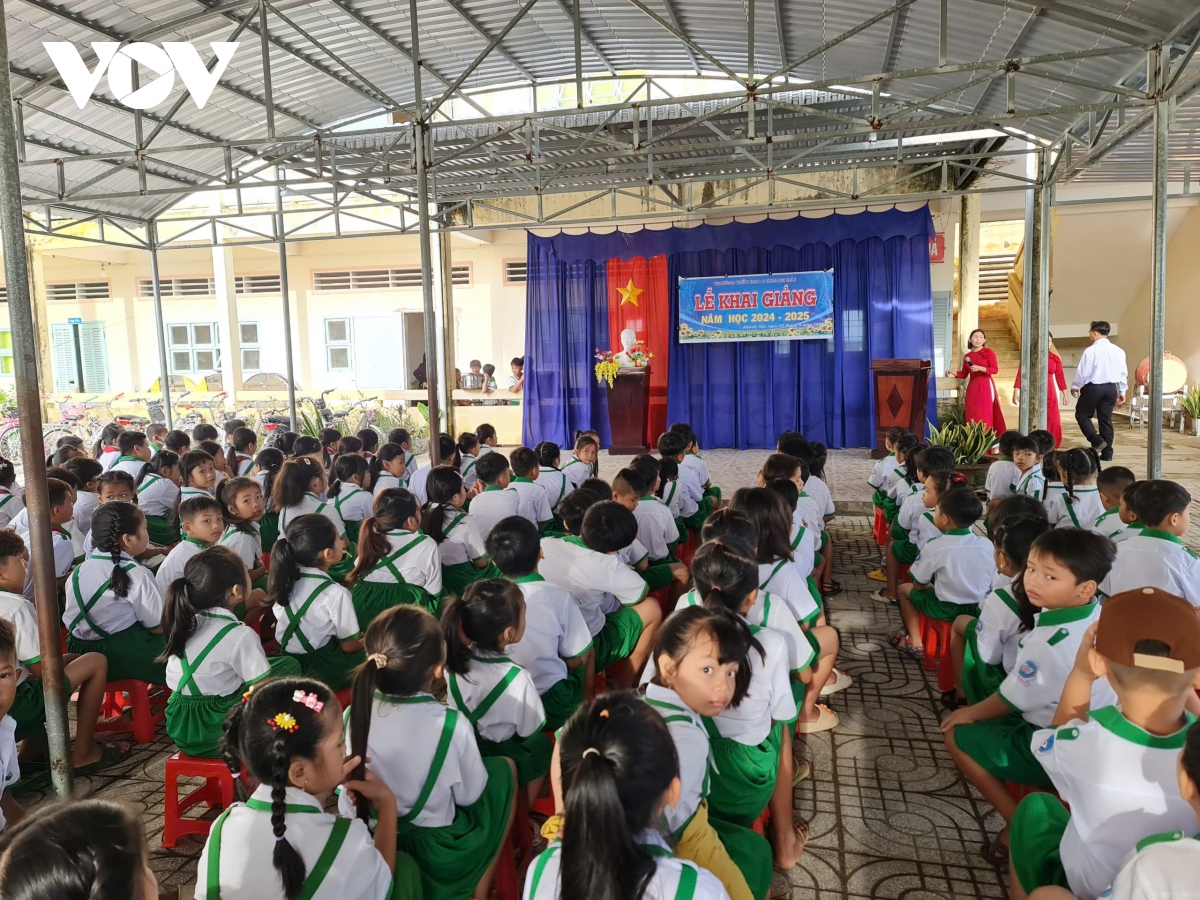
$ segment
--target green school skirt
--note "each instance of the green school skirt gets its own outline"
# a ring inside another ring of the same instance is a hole
[[[967,616],[978,617],[980,610],[979,604],[954,604],[943,601],[938,598],[933,588],[921,589],[914,588],[909,595],[909,600],[918,611],[930,619],[946,622],[952,622],[960,616]]]
[[[886,520],[889,524],[894,523],[899,511],[899,504],[890,497],[886,496],[881,505]]]
[[[423,900],[423,892],[420,868],[410,855],[402,851],[397,851],[391,889],[388,900]]]
[[[483,760],[488,776],[487,787],[474,805],[458,807],[454,821],[449,825],[437,828],[425,828],[402,822],[398,823],[397,846],[416,860],[420,868],[424,900],[467,900],[501,849],[506,834],[515,786],[507,764],[502,759],[492,758]]]
[[[558,682],[545,692],[541,696],[546,717],[545,730],[553,732],[561,728],[583,701],[585,681],[585,665],[568,670],[567,678]]]
[[[1031,747],[1032,736],[1038,728],[1015,712],[997,719],[985,720],[957,726],[954,732],[954,739],[959,748],[992,775],[1004,781],[1053,789],[1053,783],[1033,754]]]
[[[31,677],[17,687],[13,703],[8,714],[13,719],[16,726],[14,739],[18,743],[27,738],[45,733],[45,698],[41,678]],[[70,680],[64,672],[62,679],[64,698],[69,701],[72,691]]]
[[[782,741],[782,724],[775,723],[767,739],[757,745],[746,745],[729,738],[717,737],[710,741],[713,763],[718,774],[713,778],[708,799],[711,819],[725,821],[746,827],[752,826],[769,804],[777,780]]]
[[[259,522],[261,545],[265,553],[270,553],[278,539],[280,535],[278,524],[279,518],[278,512],[268,512],[263,515]]]
[[[249,686],[245,684],[226,696],[184,695],[178,691],[172,692],[165,707],[165,730],[180,751],[192,757],[215,758],[221,755],[219,744],[224,732],[223,726],[229,710],[238,705]],[[300,674],[300,664],[292,657],[283,656],[269,659],[269,678]]]
[[[419,586],[389,582],[372,582],[363,580],[356,582],[351,589],[352,601],[361,628],[364,633],[373,620],[388,610],[401,605],[417,605],[429,611],[436,616],[439,614],[439,603],[428,592]]]
[[[518,785],[522,787],[533,781],[546,775],[549,771],[553,751],[554,741],[542,731],[537,731],[524,739],[516,735],[503,742],[492,742],[479,737],[477,743],[481,754],[484,758],[503,757],[512,760],[516,767]]]
[[[165,663],[155,661],[164,651],[164,642],[162,636],[151,632],[140,624],[134,624],[129,628],[98,640],[83,640],[69,633],[67,640],[68,652],[75,653],[100,652],[108,660],[108,682],[134,679],[157,685],[166,685]]]
[[[979,703],[998,690],[1006,675],[1002,666],[985,663],[979,658],[977,643],[976,618],[967,628],[965,635],[964,658],[960,687],[971,704]]]
[[[311,653],[305,654],[284,653],[284,655],[295,659],[299,664],[301,672],[304,676],[314,678],[322,682],[336,692],[352,685],[356,668],[365,662],[365,653],[361,649],[353,653],[342,652],[338,639],[331,639],[327,644]]]
[[[164,517],[146,515],[147,530],[150,541],[154,544],[162,546],[170,546],[182,540],[178,524],[170,521]]]
[[[773,855],[770,843],[766,838],[749,828],[709,817],[709,821],[731,859],[741,872],[753,896],[758,900],[765,900],[769,895],[773,869]]]
[[[722,498],[721,487],[714,485],[712,485],[704,490],[704,496],[707,498],[711,498],[718,503]]]
[[[451,596],[460,597],[470,584],[483,580],[504,577],[499,569],[489,561],[487,565],[482,568],[477,568],[470,562],[461,563],[442,567],[443,588],[441,595],[443,602]]]
[[[1028,893],[1039,887],[1054,885],[1070,889],[1060,854],[1060,844],[1069,822],[1070,813],[1059,798],[1049,793],[1039,792],[1027,796],[1021,800],[1017,807],[1010,825],[1010,856],[1014,873],[1024,889]]]
[[[352,546],[356,546],[359,536],[362,522],[354,520],[344,520],[343,524],[345,528],[347,538],[350,542]]]
[[[330,567],[328,574],[334,581],[340,584],[345,584],[347,577],[353,569],[355,565],[356,547],[352,542],[348,548],[343,557],[338,563]]]
[[[600,633],[594,636],[593,645],[595,652],[595,670],[601,672],[620,661],[629,657],[641,636],[644,626],[638,613],[631,607],[623,607],[619,610],[606,616],[606,622]]]

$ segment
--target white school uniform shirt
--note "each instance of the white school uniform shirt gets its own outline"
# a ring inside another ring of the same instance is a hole
[[[242,526],[248,530],[229,525],[218,541],[219,545],[227,547],[237,553],[246,565],[248,570],[252,570],[262,565],[261,558],[263,551],[260,531],[257,524],[249,522]]]
[[[1051,500],[1047,500],[1047,512],[1050,523],[1058,528],[1073,527],[1091,530],[1097,520],[1105,511],[1096,486],[1079,486],[1074,489],[1074,499],[1069,498],[1065,492]]]
[[[805,490],[799,494],[796,507],[793,513],[793,521],[798,520],[804,525],[815,532],[819,541],[821,532],[825,530],[826,524],[822,505],[818,499],[810,494]]]
[[[179,691],[185,696],[224,697],[242,689],[244,685],[252,685],[266,677],[270,670],[259,636],[253,629],[238,620],[233,611],[223,608],[200,610],[196,616],[196,630],[186,642],[184,655],[191,670],[191,681],[183,685],[183,659],[174,655],[167,658],[166,669],[167,686],[173,691]]]
[[[719,880],[707,870],[690,861],[682,860],[673,856],[666,841],[657,832],[647,831],[636,838],[636,843],[646,848],[654,858],[655,868],[642,895],[642,900],[674,900],[679,894],[684,869],[691,871],[687,878],[696,880],[690,896],[694,900],[728,900],[728,894]],[[574,900],[561,897],[560,870],[562,844],[557,840],[529,866],[522,900]]]
[[[469,514],[475,521],[479,533],[485,541],[495,525],[503,519],[520,514],[520,498],[517,491],[510,487],[502,488],[498,485],[488,485],[482,492],[474,496],[470,503]]]
[[[165,599],[168,589],[173,581],[183,576],[186,565],[192,558],[207,549],[209,545],[202,543],[184,535],[181,541],[172,548],[158,568],[154,576],[160,592]]]
[[[699,454],[686,452],[683,459],[679,464],[681,473],[685,468],[695,474],[696,481],[702,488],[711,481],[709,471],[705,462]]]
[[[591,477],[592,472],[590,466],[584,463],[572,454],[567,459],[559,471],[569,483],[568,493],[576,488],[584,481]]]
[[[1100,615],[1100,603],[1093,602],[1084,606],[1047,610],[1037,614],[1034,629],[1021,637],[1014,667],[1007,675],[997,692],[1008,705],[1032,724],[1043,728],[1049,726],[1055,713],[1085,631]],[[1092,688],[1092,708],[1099,708],[1115,702],[1115,695],[1106,679],[1097,679]]]
[[[54,526],[51,535],[56,579],[61,578],[69,573],[77,558],[73,540],[70,532],[60,526]],[[31,600],[35,597],[33,584],[34,568],[31,563],[27,568],[26,580],[23,593],[25,597]],[[32,559],[32,549],[29,533],[27,529],[21,536],[30,552]]]
[[[220,847],[219,882],[221,900],[283,900],[284,894],[279,875],[271,862],[275,844],[271,823],[271,786],[260,784],[247,804],[235,803],[223,818]],[[374,839],[365,822],[352,818],[346,837],[327,875],[311,900],[387,900],[391,892],[392,874],[387,863],[374,845]],[[286,790],[286,838],[304,861],[306,872],[312,872],[329,840],[334,825],[339,817],[325,813],[316,798],[290,785]],[[213,842],[211,831],[200,859],[195,896],[198,900],[210,900],[207,881]]]
[[[73,515],[74,530],[86,535],[90,532],[92,518],[96,509],[99,505],[98,496],[95,492],[91,492],[80,489],[77,494]],[[147,510],[142,500],[142,496],[139,491],[138,504],[146,515],[154,514]],[[146,476],[148,481],[151,476]]]
[[[816,620],[820,613],[820,606],[813,596],[807,577],[801,576],[794,564],[790,564],[786,559],[780,558],[768,563],[761,563],[758,567],[760,593],[768,591],[779,601],[786,605],[797,622],[810,623]]]
[[[333,523],[339,536],[345,536],[345,528],[344,523],[333,503],[322,499],[310,492],[306,492],[297,505],[280,510],[278,529],[281,536],[285,535],[287,523],[302,515],[309,514],[318,514],[323,515]]]
[[[97,640],[104,636],[95,629],[100,629],[111,635],[125,630],[139,623],[148,629],[158,628],[161,622],[164,599],[150,570],[140,565],[129,555],[121,553],[120,563],[128,572],[130,584],[126,597],[118,599],[110,586],[97,596],[100,590],[111,578],[113,568],[112,555],[97,551],[78,566],[66,586],[66,604],[63,621],[73,635],[82,640]],[[86,615],[81,615],[82,607],[89,605]]]
[[[1013,669],[1018,652],[1020,640],[1023,634],[1018,603],[1012,592],[1012,582],[1009,576],[1003,576],[1005,584],[993,588],[981,605],[981,611],[975,625],[978,655],[981,661],[990,665],[1001,665],[1006,674]]]
[[[1127,524],[1119,517],[1119,505],[1107,510],[1100,516],[1089,530],[1107,537],[1115,543],[1119,544],[1130,537],[1141,532],[1143,526],[1139,525]]]
[[[188,485],[184,485],[180,489],[179,499],[180,503],[184,502],[195,497],[206,497],[211,499],[215,499],[214,492]],[[214,491],[216,483],[214,481]]]
[[[1145,587],[1156,587],[1187,600],[1194,606],[1200,607],[1200,558],[1178,538],[1164,531],[1147,528],[1128,537],[1117,545],[1116,561],[1100,589],[1108,596]]]
[[[9,622],[13,627],[16,638],[16,654],[21,673],[17,683],[21,684],[28,680],[31,674],[30,667],[41,661],[40,643],[36,609],[33,603],[22,595],[16,594],[6,591],[0,591],[0,618]]]
[[[656,496],[644,496],[639,498],[638,507],[633,511],[638,523],[638,539],[646,548],[652,563],[666,558],[670,553],[669,545],[679,540],[679,531],[670,509]]]
[[[915,521],[909,537],[914,545],[921,551],[932,540],[942,535],[934,522],[934,515],[932,510],[926,509]]]
[[[371,492],[364,490],[356,485],[344,482],[339,489],[339,494],[331,500],[343,522],[350,521],[361,522],[372,515],[374,498]]]
[[[699,474],[695,468],[688,466],[681,462],[678,468],[678,482],[681,486],[681,490],[685,493],[690,505],[698,508],[699,504],[703,502],[704,494],[703,482],[699,480]],[[690,514],[694,514],[697,509],[693,508]]]
[[[423,588],[435,597],[442,592],[442,561],[439,546],[432,538],[421,533],[398,529],[384,533],[390,545],[385,560],[389,560],[405,583]],[[382,559],[362,580],[373,583],[394,584],[399,583],[391,569]]]
[[[789,541],[793,554],[793,566],[800,577],[806,579],[812,574],[815,556],[820,547],[820,530],[814,526],[809,526],[801,523],[794,512]]]
[[[1186,836],[1182,830],[1148,837],[1139,842],[1135,851],[1117,876],[1112,886],[1100,896],[1102,900],[1196,900],[1200,895],[1196,875],[1200,868],[1200,840]]]
[[[7,489],[0,487],[0,528],[7,527],[15,516],[24,509],[24,502],[22,497]],[[79,504],[77,500],[74,514],[78,515]],[[78,492],[82,495],[85,492]]]
[[[1061,727],[1038,730],[1033,736],[1030,747],[1072,813],[1060,843],[1061,858],[1072,893],[1083,900],[1093,900],[1106,890],[1118,874],[1123,861],[1142,839],[1165,831],[1195,830],[1196,814],[1179,793],[1176,771],[1177,759],[1186,742],[1187,732],[1195,718],[1188,713],[1186,725],[1170,736],[1153,736],[1125,718],[1115,706],[1093,708],[1087,720],[1075,719]]]
[[[475,469],[478,460],[477,456],[463,453],[460,457],[460,464],[459,469],[464,483],[464,487],[469,491],[479,479]]]
[[[412,472],[408,479],[408,488],[421,506],[428,502],[428,497],[426,487],[428,478],[431,471],[431,466],[427,465]]]
[[[120,457],[120,452],[115,448],[110,448],[104,450],[98,460],[102,467],[103,472],[107,472],[113,467]]]
[[[531,479],[514,476],[511,481],[510,489],[516,492],[518,497],[518,514],[527,519],[536,526],[551,522],[554,516],[546,490],[538,483]]]
[[[646,685],[644,700],[663,717],[676,748],[680,771],[681,795],[678,803],[673,807],[667,807],[662,811],[667,827],[672,835],[679,832],[691,819],[708,795],[710,784],[709,764],[710,744],[701,716],[685,704],[676,691],[651,683]]]
[[[875,490],[887,491],[896,476],[896,458],[894,453],[890,453],[876,462],[871,475],[868,479],[868,484]]]
[[[373,701],[367,751],[374,773],[394,792],[399,817],[410,814],[427,781],[448,715],[454,718],[448,750],[443,764],[423,806],[411,823],[417,827],[436,828],[451,825],[460,806],[473,806],[486,788],[488,776],[479,751],[474,730],[465,715],[443,706],[431,694],[423,693],[400,697],[376,693]],[[339,809],[343,815],[354,815],[353,806],[343,791],[339,798]],[[345,738],[349,741],[348,716]]]
[[[137,503],[147,516],[171,517],[175,515],[181,496],[181,489],[169,479],[149,472],[137,490]],[[75,510],[78,514],[78,502]]]
[[[990,500],[1002,499],[1009,496],[1015,492],[1015,486],[1021,475],[1020,471],[1014,462],[1008,457],[1002,457],[989,466],[985,482],[985,486]]]
[[[904,530],[909,533],[909,539],[912,540],[912,533],[916,526],[918,520],[927,510],[924,505],[923,498],[925,488],[923,484],[917,484],[907,496],[903,498],[897,514],[896,523]]]
[[[632,569],[636,569],[639,564],[644,560],[648,560],[649,553],[645,546],[636,538],[631,543],[617,552],[616,556],[624,564]]]
[[[675,480],[668,480],[662,490],[662,499],[675,518],[687,518],[695,513],[697,506],[682,488],[677,477]]]
[[[1066,487],[1063,482],[1047,480],[1045,484],[1042,501],[1045,508],[1049,511],[1051,506],[1058,497],[1066,495]]]
[[[1042,468],[1042,464],[1038,462],[1026,472],[1020,475],[1013,492],[1033,497],[1039,500],[1043,500],[1046,488],[1046,483]]]
[[[527,671],[539,694],[543,694],[569,675],[566,659],[573,659],[587,652],[592,646],[592,635],[579,607],[579,602],[574,593],[546,580],[537,572],[513,579],[526,599],[525,630],[520,641],[507,647],[506,654]]]
[[[570,483],[567,478],[559,469],[548,466],[539,467],[539,473],[536,483],[542,487],[546,494],[552,512],[556,512],[559,503],[570,489]]]
[[[753,605],[744,617],[753,631],[763,628],[768,628],[781,634],[785,638],[788,655],[788,667],[790,672],[799,672],[815,663],[819,656],[819,645],[801,627],[787,605],[769,591],[759,590]],[[683,610],[689,606],[702,605],[702,601],[697,591],[693,589],[682,596],[678,602],[675,611]]]
[[[579,601],[579,607],[593,638],[604,627],[606,615],[617,611],[622,607],[637,604],[645,598],[648,588],[641,576],[623,563],[616,555],[599,553],[585,546],[579,538],[570,537],[563,539],[546,538],[542,540],[542,550],[545,557],[539,564],[539,573],[547,580],[573,593]]]
[[[373,480],[372,493],[373,497],[376,497],[385,490],[405,488],[405,480],[381,470],[380,474]]]
[[[814,500],[824,522],[824,517],[834,515],[835,509],[830,490],[826,484],[820,477],[811,476],[806,482],[804,492]]]
[[[1072,390],[1078,390],[1087,384],[1116,384],[1119,396],[1127,393],[1127,358],[1124,350],[1113,344],[1106,336],[1093,342],[1084,351],[1078,363],[1072,383]]]
[[[990,541],[964,528],[945,532],[927,543],[909,569],[912,582],[932,586],[938,599],[943,602],[958,605],[980,604],[990,591],[994,564],[994,551]]]
[[[148,462],[135,457],[131,456],[129,457],[120,457],[111,467],[108,471],[118,471],[127,473],[132,477],[136,486],[143,472],[148,466]]]
[[[477,521],[464,511],[448,506],[443,521],[443,541],[438,545],[441,566],[451,566],[475,561],[486,556],[485,542],[478,529]]]
[[[299,655],[310,652],[301,639],[300,632],[313,650],[320,650],[332,641],[344,642],[359,638],[362,634],[349,590],[336,583],[318,568],[300,566],[301,575],[292,589],[287,606],[280,608],[279,603],[275,605],[276,623],[275,636],[284,651]],[[327,584],[304,610],[305,604],[321,584]],[[290,628],[292,621],[299,619],[296,629]]]
[[[18,753],[15,739],[16,721],[10,716],[6,715],[0,722],[0,796],[20,779]],[[6,827],[6,819],[0,809],[0,832]]]
[[[545,727],[546,718],[543,704],[530,674],[505,654],[474,649],[468,672],[460,675],[447,670],[447,705],[462,713],[475,727],[478,735],[485,740],[498,743],[514,737],[527,738]],[[498,688],[501,692],[488,704],[491,693]]]
[[[240,453],[235,453],[235,460],[236,464],[234,474],[237,476],[244,476],[249,475],[255,464],[253,457]]]
[[[924,485],[910,483],[905,476],[903,469],[897,469],[898,476],[896,480],[889,489],[888,494],[891,499],[899,506],[903,505],[904,500],[916,492],[924,490]]]

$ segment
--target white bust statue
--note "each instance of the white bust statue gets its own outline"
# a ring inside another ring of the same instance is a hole
[[[622,369],[636,368],[633,358],[630,354],[636,344],[637,340],[635,331],[631,329],[625,329],[621,332],[620,339],[622,347],[622,351],[614,356],[615,360]]]

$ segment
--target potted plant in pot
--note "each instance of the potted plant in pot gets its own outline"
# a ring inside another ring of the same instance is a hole
[[[1200,437],[1200,386],[1193,386],[1184,395],[1181,400],[1181,406],[1184,411],[1189,417],[1191,421],[1191,433]]]
[[[954,453],[959,471],[966,475],[972,486],[980,486],[985,482],[987,470],[995,458],[986,455],[995,443],[997,436],[992,428],[980,422],[962,423],[952,421],[940,427],[929,424],[930,434],[928,442],[930,446],[941,446],[949,449]]]

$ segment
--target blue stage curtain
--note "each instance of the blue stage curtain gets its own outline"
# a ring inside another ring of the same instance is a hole
[[[604,264],[611,257],[667,255],[671,322],[678,323],[677,278],[822,270],[834,270],[835,338],[828,340],[680,344],[673,339],[669,348],[668,422],[689,421],[704,447],[773,448],[778,433],[791,428],[832,447],[874,446],[871,360],[875,358],[934,358],[928,242],[934,230],[927,207],[911,212],[892,210],[883,212],[635,232],[529,237],[527,353],[537,361],[527,365],[526,442],[552,438],[589,425],[607,430],[606,397],[591,378],[585,391],[574,374],[578,365],[590,376],[593,347],[603,347],[607,315]],[[584,334],[559,337],[557,331],[568,318]],[[931,378],[928,416],[936,422],[936,397]],[[592,316],[578,307],[592,297]],[[569,373],[569,386],[558,385],[565,373]],[[567,404],[548,409],[547,401]]]

